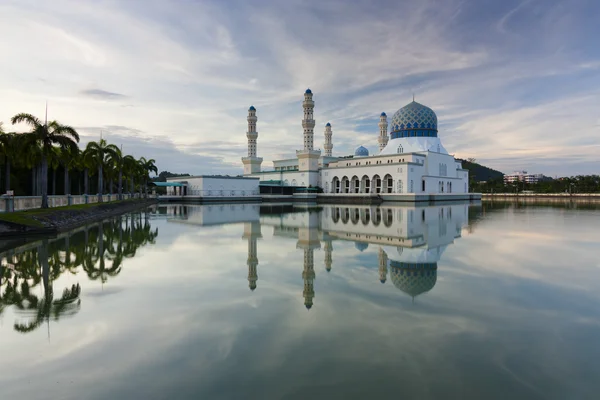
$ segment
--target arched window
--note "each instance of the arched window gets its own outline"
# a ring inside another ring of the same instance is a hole
[[[426,184],[425,180],[422,180],[422,192],[425,192],[426,190]]]
[[[397,153],[400,154],[404,153],[403,152],[403,148],[402,145],[399,145],[397,149]]]

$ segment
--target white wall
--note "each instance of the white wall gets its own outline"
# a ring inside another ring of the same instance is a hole
[[[245,177],[244,178],[238,177],[199,176],[195,177],[181,177],[168,179],[169,182],[181,182],[187,184],[187,195],[193,196],[212,197],[240,197],[255,196],[259,194],[259,180]],[[171,186],[168,191],[167,193],[173,193],[173,189]]]

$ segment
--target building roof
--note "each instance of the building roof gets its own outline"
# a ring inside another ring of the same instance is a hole
[[[428,129],[437,130],[438,121],[435,112],[430,108],[414,101],[399,109],[393,116],[391,122],[390,131],[395,132],[408,129]]]

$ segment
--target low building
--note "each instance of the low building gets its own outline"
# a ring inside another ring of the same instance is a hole
[[[504,176],[504,181],[507,185],[509,183],[524,182],[528,184],[533,184],[549,179],[542,174],[530,174],[526,171],[517,171],[512,174]]]
[[[250,177],[219,175],[201,175],[197,176],[191,176],[167,178],[166,182],[162,185],[156,181],[157,186],[166,186],[167,192],[167,196],[178,197],[180,196],[206,198],[250,198],[259,196],[259,179]]]

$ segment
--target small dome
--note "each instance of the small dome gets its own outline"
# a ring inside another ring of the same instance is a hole
[[[305,94],[312,94],[312,91],[308,88],[307,90],[306,88]]]
[[[363,146],[359,146],[355,151],[355,156],[360,157],[369,156],[369,153],[368,149]]]
[[[382,112],[380,116],[387,116],[385,112]]]
[[[329,127],[332,125],[329,123],[329,122],[325,125]]]
[[[355,248],[362,252],[368,248],[369,244],[364,242],[355,242]]]
[[[247,111],[256,111],[255,107],[254,106],[250,106],[249,110]]]

